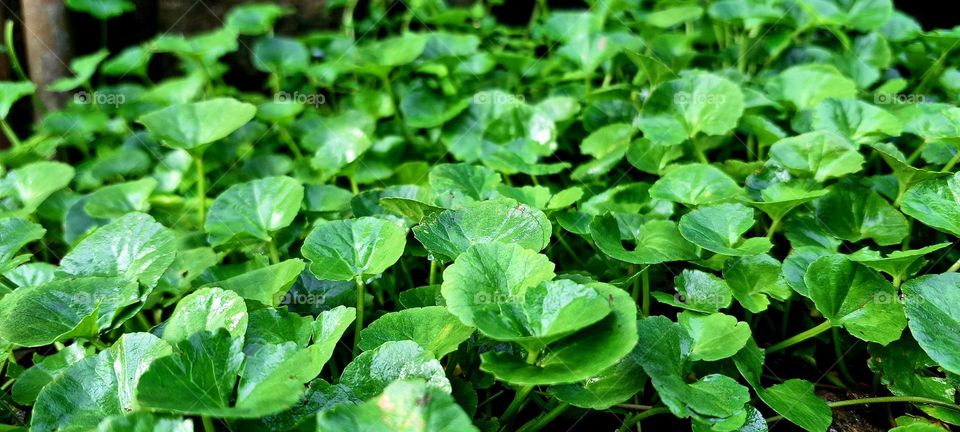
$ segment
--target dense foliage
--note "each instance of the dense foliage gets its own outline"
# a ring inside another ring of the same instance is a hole
[[[103,50],[72,61],[72,76],[49,87],[73,95],[66,109],[47,113],[31,129],[1,122],[12,147],[0,153],[0,344],[3,350],[4,430],[63,431],[193,430],[534,431],[549,426],[602,430],[646,424],[653,430],[764,431],[768,429],[942,431],[960,423],[956,397],[960,373],[960,187],[960,61],[950,53],[960,42],[960,30],[927,32],[885,0],[598,0],[581,10],[551,10],[540,0],[527,27],[499,24],[485,4],[449,9],[438,1],[372,2],[359,12],[356,0],[327,3],[344,17],[342,29],[294,36],[275,35],[274,23],[295,11],[265,4],[234,8],[221,29],[188,37],[166,34],[114,54]],[[0,82],[0,119],[36,95],[34,83]],[[131,2],[67,0],[68,6],[105,20],[130,11]],[[244,66],[259,84],[253,88],[231,81]]]

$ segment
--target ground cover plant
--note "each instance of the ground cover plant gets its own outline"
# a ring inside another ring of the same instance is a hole
[[[73,60],[71,76],[49,87],[72,95],[69,105],[24,128],[5,121],[12,108],[28,105],[38,88],[27,80],[0,83],[0,124],[12,146],[0,154],[0,344],[3,350],[3,430],[469,431],[622,430],[764,431],[768,430],[933,432],[960,426],[956,394],[960,378],[960,177],[960,63],[953,53],[960,42],[960,29],[926,31],[886,0],[593,1],[579,9],[557,9],[540,0],[526,25],[498,23],[488,2],[452,9],[436,1],[358,3],[346,0],[328,6],[343,17],[341,29],[279,36],[273,26],[294,11],[263,3],[236,7],[216,31],[190,36],[167,34],[116,53],[101,51]],[[130,11],[129,1],[71,1],[67,5],[104,19]],[[258,84],[250,89],[230,81],[239,59],[251,65]],[[165,76],[150,71],[158,61],[170,65]]]

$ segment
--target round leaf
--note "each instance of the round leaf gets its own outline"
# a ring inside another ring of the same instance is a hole
[[[206,101],[175,105],[142,116],[139,120],[150,132],[171,147],[191,150],[224,138],[239,129],[256,115],[256,106],[228,98],[220,98]]]
[[[235,240],[251,237],[263,241],[270,241],[273,234],[278,230],[288,226],[299,212],[304,195],[304,187],[296,180],[289,177],[270,177],[233,185],[217,197],[211,206],[204,224],[204,229],[209,234],[210,244],[217,246]]]
[[[390,222],[372,217],[362,217],[357,219],[341,220],[320,223],[310,233],[305,240],[301,251],[304,257],[311,260],[310,271],[320,279],[335,280],[351,280],[364,275],[375,275],[381,273],[394,264],[403,253],[406,243],[406,236],[402,229]]]

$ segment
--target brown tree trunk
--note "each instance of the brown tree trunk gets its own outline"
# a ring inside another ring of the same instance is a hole
[[[45,87],[69,73],[68,65],[71,58],[71,50],[69,34],[67,27],[66,12],[63,0],[22,0],[21,5],[28,68],[31,80],[37,85],[39,97],[46,110],[53,110],[63,107],[70,95],[48,92]],[[45,111],[42,107],[35,107],[35,112],[38,117]]]

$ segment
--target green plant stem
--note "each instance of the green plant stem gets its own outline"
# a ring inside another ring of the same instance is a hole
[[[293,154],[296,160],[299,160],[303,158],[303,154],[302,153],[289,133],[285,128],[279,128],[279,134],[281,138],[286,144]]]
[[[946,49],[931,66],[925,74],[922,79],[915,88],[914,93],[917,94],[921,94],[925,93],[929,84],[931,79],[940,77],[941,73],[942,65],[952,51],[952,46],[950,49]]]
[[[618,431],[624,432],[628,431],[632,426],[640,422],[645,419],[656,415],[668,413],[670,412],[668,408],[662,407],[652,408],[639,413],[633,415],[625,419],[623,424]]]
[[[435,285],[437,281],[436,278],[438,271],[439,263],[435,260],[430,260],[430,266],[428,282],[429,285]]]
[[[768,354],[779,351],[814,337],[828,330],[832,327],[829,321],[825,321],[815,327],[814,327],[778,343],[765,349],[765,352]]]
[[[136,320],[140,325],[143,331],[148,332],[153,327],[147,318],[144,313],[139,313],[135,315]]]
[[[4,44],[7,48],[6,55],[8,57],[11,66],[19,79],[23,81],[30,81],[24,70],[14,49],[14,40],[13,36],[14,30],[14,22],[10,20],[5,21],[4,36]]]
[[[703,151],[698,144],[695,138],[696,132],[695,132],[691,136],[690,140],[691,144],[694,154],[701,163],[708,164],[709,160]]]
[[[778,219],[772,219],[772,221],[767,231],[767,238],[772,240],[772,239],[776,232],[782,220]]]
[[[960,162],[960,151],[958,151],[958,153],[952,157],[944,167],[943,166],[942,172],[951,172],[958,162]]]
[[[501,418],[501,425],[503,426],[502,431],[509,430],[509,425],[512,424],[513,418],[520,410],[525,403],[529,394],[533,389],[533,385],[528,385],[519,388],[515,394],[514,398],[505,411]]]
[[[205,432],[215,432],[216,430],[211,418],[206,416],[201,417],[201,418],[203,426]]]
[[[907,164],[912,165],[922,154],[922,152],[928,143],[927,141],[923,141],[907,158]]]
[[[650,279],[649,274],[650,266],[646,267],[641,274],[642,286],[642,300],[641,309],[644,317],[648,317],[650,314],[651,301],[650,290]]]
[[[348,178],[353,195],[357,195],[360,193],[358,185],[354,177],[352,176],[348,176]]]
[[[958,260],[952,264],[946,271],[947,272],[958,272],[956,271],[960,270],[960,260]]]
[[[826,404],[831,408],[835,408],[860,405],[873,404],[905,403],[909,403],[931,405],[942,407],[960,413],[960,406],[947,402],[922,397],[908,396],[887,396],[885,397],[878,397],[829,402]],[[768,423],[782,420],[784,416],[776,416],[765,419]]]
[[[519,388],[516,392],[513,399],[501,417],[501,431],[509,430],[514,418],[519,412],[525,404],[530,393],[534,387],[533,385],[527,385]],[[527,364],[535,364],[539,356],[539,352],[533,351],[529,352],[526,360]]]
[[[203,227],[205,220],[206,191],[205,178],[205,174],[202,153],[195,156],[195,161],[197,180],[196,178],[197,186],[198,212],[199,226]]]
[[[846,380],[849,385],[857,385],[856,381],[849,372],[844,360],[844,354],[841,343],[841,334],[838,327],[832,327],[831,330],[835,354],[837,360],[838,368],[844,380]]]
[[[5,119],[0,119],[0,128],[2,128],[4,134],[10,142],[13,147],[21,147],[22,143]]]
[[[355,38],[354,23],[354,11],[358,3],[358,0],[347,0],[347,1],[344,7],[342,18],[342,25],[345,33],[349,38],[353,39]]]
[[[279,253],[275,239],[271,238],[271,239],[268,243],[268,248],[270,260],[271,264],[277,264],[280,262],[280,258]]]
[[[569,404],[565,403],[560,403],[548,412],[542,414],[519,428],[517,432],[535,432],[540,430],[551,422],[569,408]]]
[[[358,275],[355,279],[357,292],[357,312],[353,350],[354,359],[359,353],[360,332],[363,328],[364,320],[364,305],[365,301],[366,287],[363,281],[362,276]]]

